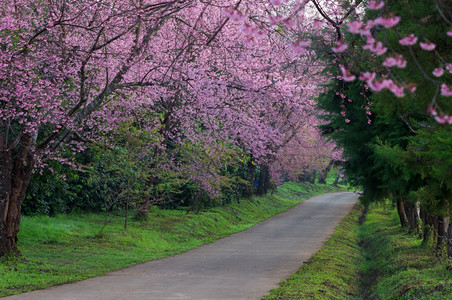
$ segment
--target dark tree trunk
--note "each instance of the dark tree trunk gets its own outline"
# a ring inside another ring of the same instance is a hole
[[[427,243],[429,240],[431,232],[431,226],[432,224],[431,217],[428,213],[423,210],[421,210],[421,218],[423,225],[423,243]]]
[[[443,239],[446,246],[447,254],[449,257],[452,256],[451,250],[452,240],[452,231],[450,219],[450,205],[449,200],[445,200],[444,211],[443,224],[442,224],[444,235],[443,233],[444,238]]]
[[[441,217],[441,221],[439,225],[440,227],[440,232],[439,236],[441,240],[440,246],[442,247],[443,244],[448,250],[450,247],[450,242],[448,234],[449,224],[449,222],[450,220],[448,216],[446,217]]]
[[[166,149],[168,148],[170,140],[169,135],[173,128],[174,124],[172,121],[173,110],[176,107],[179,91],[176,96],[171,100],[162,103],[163,107],[166,111],[163,119],[161,122],[161,126],[158,133],[162,138],[161,144],[154,147],[153,160],[149,167],[150,170],[155,170],[158,166],[158,159],[163,153],[162,146]],[[144,195],[142,200],[138,206],[137,215],[141,218],[146,218],[149,213],[151,209],[151,205],[155,204],[152,200],[152,194]],[[154,185],[158,178],[154,175],[150,175],[146,182],[147,187],[151,188]],[[162,203],[156,203],[159,204],[164,204]]]
[[[408,220],[410,231],[414,231],[417,232],[419,227],[419,217],[416,203],[406,202],[404,202],[404,206],[406,215]]]
[[[267,193],[269,187],[270,179],[269,170],[267,165],[261,165],[260,168],[260,172],[257,190],[257,194],[259,195],[263,195]]]
[[[330,162],[324,170],[319,172],[319,179],[318,183],[322,184],[326,184],[326,177],[327,179],[328,174],[331,169],[333,165],[333,163],[331,160]]]
[[[338,186],[339,180],[340,180],[340,176],[341,175],[337,174],[334,182],[333,183],[334,186]]]
[[[443,239],[444,235],[443,224],[443,217],[439,216],[434,216],[434,220],[433,225],[434,232],[436,239],[436,247],[435,247],[437,250],[441,248],[442,246]]]
[[[11,188],[12,162],[12,156],[11,151],[5,151],[6,146],[6,142],[0,140],[0,252],[0,256],[8,252],[11,252],[15,250],[15,246],[8,237],[10,235],[7,231],[7,223],[6,223],[8,214]],[[3,137],[0,135],[0,139]]]
[[[449,231],[448,233],[449,227],[449,217],[438,216],[436,218],[435,216],[435,221],[436,243],[436,250],[443,249],[444,245],[449,251],[450,247],[450,242],[452,242],[448,239]]]
[[[256,168],[254,164],[250,161],[249,163],[248,161],[248,169],[249,183],[245,190],[244,195],[246,197],[251,198],[254,192],[255,188],[254,184],[255,180],[255,170]]]
[[[449,222],[447,233],[447,253],[449,257],[452,257],[452,223]]]
[[[317,175],[317,170],[313,170],[310,174],[312,176],[310,176],[308,181],[313,184],[315,183]]]
[[[14,156],[7,148],[5,139],[0,141],[0,197],[0,256],[10,253],[14,253],[18,254],[17,245],[17,238],[21,216],[21,206],[26,194],[27,189],[34,165],[34,160],[30,150],[32,139],[31,135],[25,135],[20,139],[19,147]]]
[[[409,224],[408,219],[406,215],[404,201],[402,200],[397,200],[397,209],[401,225],[404,228],[408,226]]]

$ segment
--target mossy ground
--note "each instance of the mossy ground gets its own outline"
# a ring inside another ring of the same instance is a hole
[[[286,210],[311,196],[325,192],[334,191],[339,189],[325,185],[286,183],[273,193],[263,197],[255,197],[251,199],[242,199],[239,203],[203,210],[197,214],[187,214],[186,210],[163,210],[154,208],[146,221],[129,220],[128,229],[123,229],[124,217],[120,215],[113,215],[100,235],[106,217],[102,214],[86,214],[58,215],[54,217],[41,216],[23,217],[19,237],[19,248],[23,256],[0,258],[0,296],[4,296],[42,288],[104,274],[109,271],[182,252],[246,229],[274,215]]]

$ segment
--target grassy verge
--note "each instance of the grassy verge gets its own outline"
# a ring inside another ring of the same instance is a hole
[[[280,288],[275,289],[264,299],[417,299],[451,299],[452,291],[452,263],[450,259],[436,255],[429,245],[422,245],[421,240],[400,227],[396,211],[389,206],[372,206],[366,216],[366,221],[360,226],[358,222],[361,208],[358,204],[352,211],[341,223],[333,235],[316,255],[314,256],[286,281],[280,283]]]
[[[421,240],[401,229],[396,212],[388,207],[379,206],[372,208],[366,217],[366,222],[361,226],[359,234],[362,241],[364,260],[361,267],[363,276],[363,297],[373,299],[451,299],[452,291],[452,263],[450,259],[438,256],[434,253],[429,245],[422,245]]]
[[[241,202],[202,211],[198,214],[189,214],[181,210],[161,210],[154,208],[146,222],[129,220],[127,232],[123,228],[124,217],[114,216],[100,236],[99,233],[105,220],[104,214],[90,214],[60,215],[51,218],[46,216],[23,217],[19,237],[19,248],[23,256],[0,258],[0,297],[74,281],[103,274],[109,271],[182,252],[246,229],[274,215],[284,211],[313,195],[338,190],[327,185],[322,185],[286,183],[270,196],[256,197],[250,200],[245,199]]]
[[[350,214],[344,218],[344,219],[336,229],[333,235],[326,243],[319,252],[314,255],[308,262],[301,267],[299,271],[291,276],[287,281],[283,281],[280,287],[271,291],[271,294],[264,298],[265,300],[276,299],[351,299],[358,295],[360,291],[357,278],[359,277],[359,265],[361,261],[361,255],[356,232],[358,219],[361,214],[361,207],[357,204]]]

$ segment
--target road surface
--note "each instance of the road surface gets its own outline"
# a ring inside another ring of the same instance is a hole
[[[250,229],[184,253],[170,257],[152,261],[75,283],[4,298],[10,300],[16,299],[45,300],[82,300],[171,299],[210,299],[260,299],[268,293],[270,289],[275,288],[282,279],[286,279],[314,254],[332,234],[335,228],[346,214],[350,211],[359,195],[352,193],[333,193],[317,196],[305,201],[288,211],[265,221]]]

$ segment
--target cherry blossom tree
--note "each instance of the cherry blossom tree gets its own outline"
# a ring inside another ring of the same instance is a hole
[[[152,54],[149,49],[153,39],[176,14],[191,7],[195,1],[68,1],[14,1],[2,0],[1,5],[0,54],[2,81],[0,85],[0,157],[1,164],[0,187],[0,254],[15,252],[20,220],[20,210],[31,174],[36,164],[41,164],[60,148],[70,146],[76,151],[84,140],[80,133],[87,128],[107,128],[116,122],[115,113],[110,116],[109,123],[95,122],[104,119],[94,114],[121,101],[129,104],[128,110],[153,100],[152,95],[173,92],[161,83],[157,88],[154,78],[148,76],[159,68],[152,64]],[[206,3],[195,8],[194,13],[200,15]]]
[[[143,126],[151,133],[158,132],[160,140],[153,152],[158,154],[170,143],[181,143],[184,139],[214,149],[220,139],[244,149],[255,160],[267,164],[295,134],[298,120],[313,106],[305,92],[306,85],[300,85],[302,75],[309,70],[307,63],[297,64],[293,52],[286,52],[286,35],[276,30],[269,35],[268,26],[259,15],[266,3],[243,1],[114,1],[106,0],[16,1],[2,0],[0,36],[0,65],[2,80],[0,84],[0,197],[0,255],[17,251],[16,245],[21,213],[21,207],[31,175],[36,166],[42,166],[50,159],[64,160],[59,150],[81,151],[88,140],[104,139],[131,115],[146,122]],[[205,190],[210,190],[205,173],[192,171],[187,173]],[[247,14],[256,16],[252,23],[242,22]],[[207,171],[193,161],[190,166]],[[217,151],[210,150],[212,158]],[[148,183],[152,185],[152,175]]]

